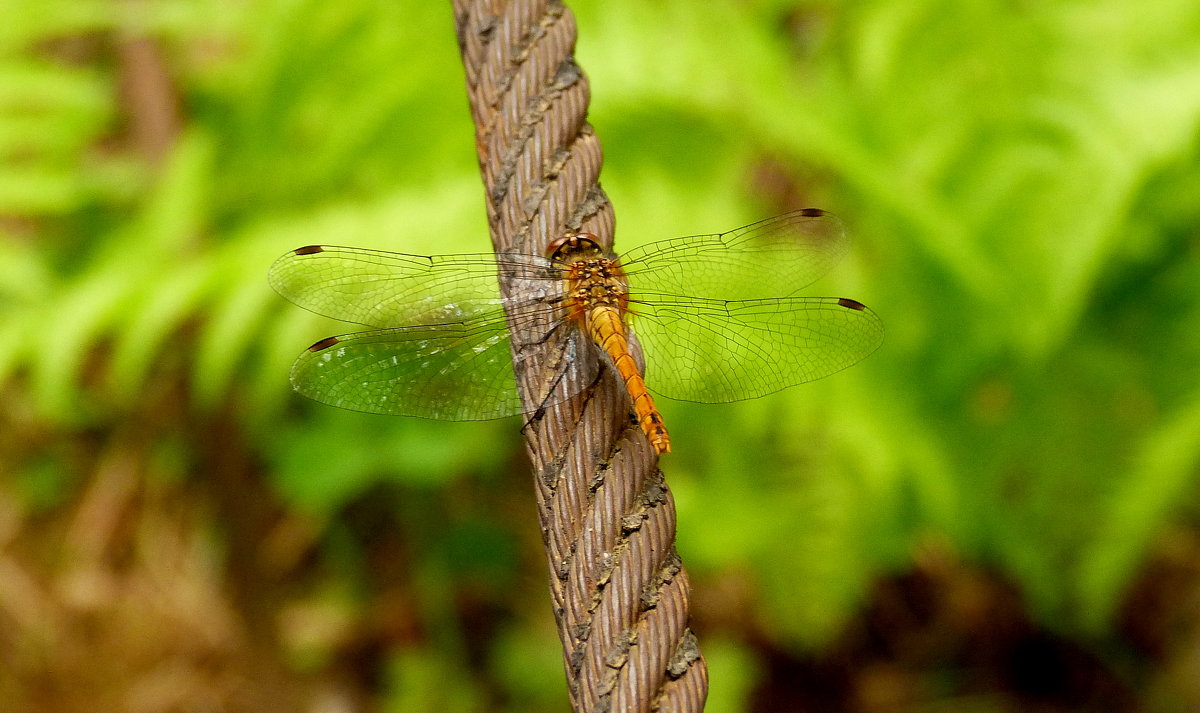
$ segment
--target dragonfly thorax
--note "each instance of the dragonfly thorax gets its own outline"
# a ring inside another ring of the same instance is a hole
[[[550,244],[547,251],[548,257],[560,265],[565,283],[568,312],[572,320],[581,321],[590,310],[602,307],[613,307],[623,312],[626,306],[628,290],[624,272],[616,261],[608,256],[595,235],[584,233],[568,233]]]
[[[623,303],[626,292],[622,286],[608,282],[587,281],[574,286],[570,293],[570,299],[579,307],[583,309],[590,309],[601,306],[623,307]]]
[[[615,262],[606,258],[578,259],[566,265],[564,275],[566,283],[565,288],[569,310],[574,318],[580,318],[589,311],[601,307],[612,307],[624,311],[627,301],[628,290],[623,273]]]

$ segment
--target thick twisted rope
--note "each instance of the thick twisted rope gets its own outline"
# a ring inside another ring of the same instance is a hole
[[[529,402],[549,354],[535,355],[517,361],[517,381],[527,405],[538,411],[526,427],[527,446],[534,467],[539,516],[550,569],[551,593],[563,651],[572,707],[576,712],[702,711],[707,691],[707,670],[689,626],[689,583],[675,549],[675,507],[651,446],[630,415],[630,405],[619,381],[608,368],[595,383],[567,386],[580,389],[579,397],[541,409]],[[494,249],[542,255],[546,245],[566,232],[590,232],[611,246],[614,222],[613,208],[597,182],[603,158],[599,142],[586,118],[589,84],[572,56],[577,32],[573,16],[559,0],[454,0],[457,34],[465,68]],[[514,343],[528,344],[533,335],[514,330]],[[502,279],[503,291],[518,289]]]

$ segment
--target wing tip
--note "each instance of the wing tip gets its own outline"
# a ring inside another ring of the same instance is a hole
[[[339,343],[340,341],[338,337],[332,336],[320,340],[308,347],[307,351],[312,352],[319,352],[327,349]]]

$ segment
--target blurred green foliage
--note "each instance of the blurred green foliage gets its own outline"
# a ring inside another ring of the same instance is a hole
[[[875,0],[860,2],[577,0],[578,60],[592,81],[592,120],[607,150],[604,183],[618,215],[617,249],[663,237],[720,231],[802,204],[840,213],[857,239],[852,258],[815,293],[846,294],[873,306],[890,329],[885,349],[849,372],[763,400],[728,406],[662,405],[677,449],[663,464],[680,506],[680,551],[699,586],[734,573],[754,583],[758,624],[782,647],[819,648],[847,624],[878,575],[907,569],[917,552],[933,549],[979,563],[1015,581],[1038,621],[1083,640],[1113,642],[1112,619],[1149,553],[1180,522],[1196,523],[1200,416],[1200,8],[1193,0],[1026,3]],[[10,0],[0,50],[0,380],[9,418],[32,418],[64,439],[110,427],[178,389],[191,414],[233,414],[283,502],[328,524],[332,549],[344,507],[376,488],[395,486],[415,501],[402,509],[428,605],[466,553],[481,582],[512,579],[521,538],[473,510],[457,519],[432,492],[448,488],[528,491],[518,423],[440,424],[336,412],[291,396],[285,374],[294,355],[317,338],[351,329],[293,309],[268,290],[264,273],[274,257],[300,244],[335,243],[419,253],[481,251],[489,244],[450,4],[375,0],[156,1]],[[128,37],[153,37],[163,50],[182,119],[172,149],[161,163],[145,159],[131,139],[131,107],[106,48]],[[399,652],[386,674],[390,711],[479,710],[482,695],[453,672],[460,645],[438,639],[427,654]],[[555,709],[563,694],[546,624],[509,623],[491,662],[524,710]],[[21,454],[11,472],[31,502],[55,503],[54,489],[74,488],[68,457],[52,449]],[[756,675],[753,658],[734,640],[708,648],[720,710],[738,710]],[[186,463],[196,445],[185,434],[170,462]],[[432,686],[446,693],[436,704],[411,692]]]

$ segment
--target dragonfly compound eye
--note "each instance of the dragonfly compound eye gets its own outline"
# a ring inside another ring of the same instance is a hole
[[[553,259],[562,260],[578,260],[596,256],[603,255],[603,251],[600,246],[598,237],[592,234],[586,233],[575,234],[569,233],[549,244],[547,248],[547,256]]]

